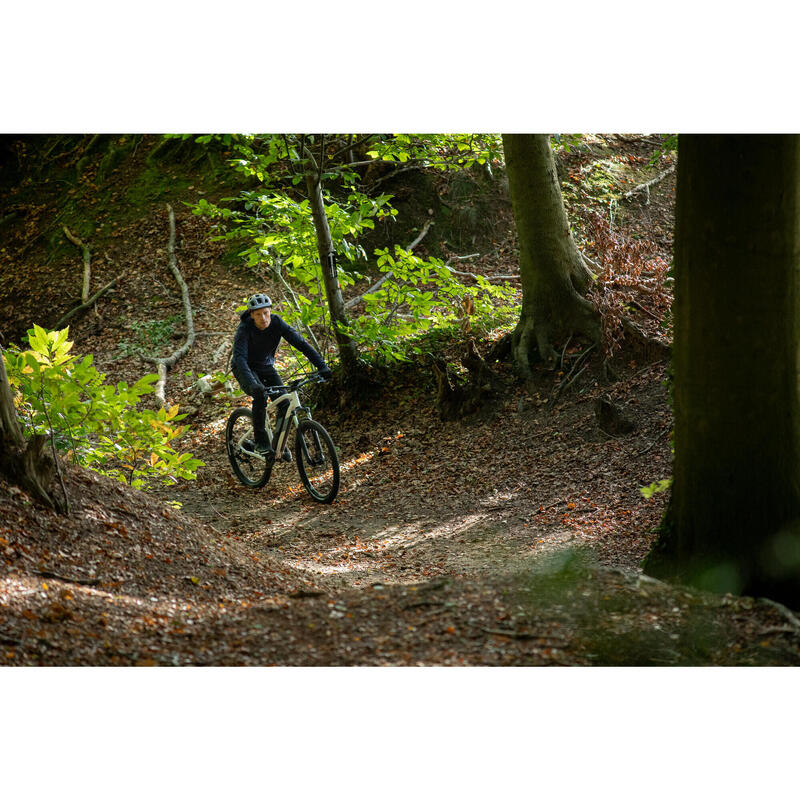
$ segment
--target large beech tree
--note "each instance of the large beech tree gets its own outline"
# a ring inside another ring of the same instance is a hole
[[[514,361],[523,377],[530,377],[532,360],[538,355],[546,361],[555,358],[554,342],[573,334],[583,334],[593,341],[599,340],[601,330],[598,311],[583,296],[592,278],[571,234],[562,198],[549,136],[544,134],[504,134],[502,138],[510,192],[520,249],[520,267],[523,297],[520,319],[512,336]]]
[[[675,422],[673,483],[671,499],[657,544],[645,562],[645,570],[653,576],[678,578],[710,589],[768,596],[800,607],[800,402],[798,382],[800,340],[800,137],[793,135],[692,135],[679,137],[675,252],[674,357],[674,400]]]

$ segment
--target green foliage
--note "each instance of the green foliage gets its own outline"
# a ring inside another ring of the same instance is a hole
[[[466,286],[458,281],[451,269],[438,259],[423,259],[396,245],[393,254],[387,249],[376,249],[378,268],[384,273],[392,272],[392,279],[386,281],[377,291],[364,295],[365,312],[352,322],[350,333],[360,344],[366,355],[387,362],[406,359],[422,352],[415,338],[435,327],[467,321],[490,325],[497,307],[510,302],[514,291],[509,286],[495,286],[479,275],[474,286]]]
[[[668,134],[665,139],[662,147],[655,151],[649,162],[651,167],[659,162],[662,157],[672,152],[677,152],[678,148],[678,134]]]
[[[582,145],[583,139],[583,135],[579,134],[554,134],[551,138],[551,145],[554,151],[562,150],[566,153],[570,153],[573,148],[577,149]]]
[[[428,167],[444,171],[456,168],[468,169],[477,164],[491,168],[492,163],[500,163],[502,150],[501,137],[497,134],[396,134],[376,141],[368,153],[373,159],[403,163],[410,162],[419,162]]]
[[[175,323],[182,319],[182,315],[177,314],[162,320],[134,321],[130,324],[134,334],[131,340],[123,340],[118,344],[118,348],[124,356],[139,356],[143,354],[154,354],[169,341],[175,330]]]
[[[647,486],[641,487],[640,490],[641,494],[647,499],[651,499],[654,495],[668,490],[672,484],[672,478],[668,478],[654,482]]]
[[[236,155],[230,166],[260,187],[246,190],[216,205],[203,198],[192,209],[217,221],[217,239],[239,245],[238,255],[260,276],[274,278],[284,287],[287,303],[281,313],[292,325],[302,329],[330,330],[316,235],[309,200],[303,195],[306,171],[319,169],[327,219],[338,260],[338,280],[343,291],[362,278],[369,257],[358,240],[361,234],[381,223],[389,223],[397,216],[389,194],[370,195],[358,187],[359,175],[340,157],[347,147],[341,148],[343,137],[264,135],[235,137],[232,143]],[[507,287],[497,287],[480,278],[475,286],[465,287],[440,260],[420,258],[396,246],[393,253],[378,249],[373,256],[386,279],[379,290],[364,297],[365,312],[350,321],[348,332],[364,355],[386,361],[405,359],[415,349],[407,342],[435,326],[455,319],[469,297],[471,310],[479,318],[489,317],[513,292]],[[492,135],[400,135],[367,137],[369,159],[406,163],[412,161],[435,169],[467,169],[477,164],[489,166],[500,158],[500,137]]]
[[[92,354],[81,358],[70,353],[73,343],[67,339],[68,328],[51,332],[35,325],[28,333],[29,350],[8,349],[4,354],[10,384],[17,391],[17,409],[27,433],[53,435],[57,448],[66,454],[72,461],[138,488],[146,488],[154,482],[173,483],[179,478],[194,479],[201,462],[188,453],[178,453],[173,446],[186,427],[176,425],[185,415],[178,415],[178,406],[156,411],[137,407],[141,398],[154,391],[157,375],[146,375],[130,387],[124,381],[113,386],[103,383],[104,377],[93,365]]]

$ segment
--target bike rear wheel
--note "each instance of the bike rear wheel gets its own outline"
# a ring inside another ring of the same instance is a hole
[[[226,428],[226,448],[229,460],[234,473],[241,482],[248,486],[258,488],[262,487],[270,480],[272,466],[267,464],[264,458],[257,455],[253,452],[254,444],[254,437],[252,423],[252,412],[250,408],[241,407],[233,411],[229,417]]]
[[[340,481],[340,470],[338,458],[334,444],[328,432],[317,421],[305,419],[298,424],[295,441],[295,454],[299,473],[304,486],[313,499],[321,503],[331,503],[338,492]]]

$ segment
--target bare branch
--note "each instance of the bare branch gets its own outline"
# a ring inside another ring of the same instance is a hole
[[[159,378],[155,390],[155,396],[159,406],[163,407],[166,403],[165,396],[165,388],[167,371],[185,355],[194,343],[196,335],[194,329],[192,309],[187,285],[178,267],[175,252],[175,219],[172,207],[168,204],[169,224],[170,233],[168,243],[169,267],[181,290],[187,329],[187,338],[183,345],[166,358],[157,358],[142,356],[143,359],[157,365],[157,370]]]
[[[285,294],[288,295],[297,312],[300,313],[300,306],[295,293],[291,286],[286,280],[281,272],[280,268],[282,261],[277,265],[267,265],[267,269],[278,279],[284,289]],[[316,350],[322,352],[318,342],[313,332],[307,324],[304,328]]]
[[[378,134],[368,134],[353,142],[349,141],[348,145],[337,151],[331,158],[331,160],[336,158],[343,153],[349,150],[353,150],[360,145],[365,143]],[[361,162],[365,164],[374,163],[370,161],[371,162]],[[348,166],[356,166],[353,164],[348,164]],[[352,137],[351,133],[350,137]]]
[[[675,171],[676,165],[674,163],[659,175],[647,182],[639,185],[623,194],[624,199],[630,198],[634,194],[642,190],[646,190],[647,194],[647,202],[649,205],[649,191],[650,187],[658,183],[668,175]]]
[[[125,272],[113,279],[96,292],[83,303],[68,312],[55,324],[54,329],[61,329],[71,318],[92,306],[99,298],[113,288],[120,279],[125,276]]]
[[[83,256],[84,266],[83,283],[82,288],[81,299],[83,304],[86,305],[89,298],[89,294],[91,278],[91,256],[89,247],[78,237],[69,230],[66,225],[61,225],[67,239],[76,246],[80,248]]]
[[[470,277],[477,280],[480,277],[488,281],[503,280],[520,280],[522,276],[513,274],[507,275],[486,275],[480,276],[471,272],[455,270],[449,265],[455,261],[459,261],[479,257],[478,253],[461,256],[452,256],[446,261],[445,265],[451,274],[464,277]]]
[[[349,300],[344,304],[345,310],[348,310],[356,305],[367,295],[376,292],[393,274],[392,270],[385,274],[372,286],[360,295]],[[414,241],[404,249],[409,253],[420,243],[427,233],[430,227],[434,223],[428,220],[420,233]]]

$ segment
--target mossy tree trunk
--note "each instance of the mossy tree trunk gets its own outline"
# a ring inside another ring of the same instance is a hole
[[[520,319],[513,334],[513,359],[523,377],[531,376],[531,365],[537,354],[547,362],[555,358],[554,342],[574,334],[582,334],[594,342],[599,340],[601,331],[598,311],[582,296],[588,287],[591,277],[571,234],[561,193],[549,137],[543,134],[504,134],[502,138],[513,211],[519,242],[523,299]]]
[[[646,572],[657,577],[674,577],[709,589],[769,596],[800,608],[800,403],[798,381],[800,350],[800,137],[759,135],[692,135],[679,138],[675,251],[674,370],[675,449],[671,500],[657,545],[645,561]]]

